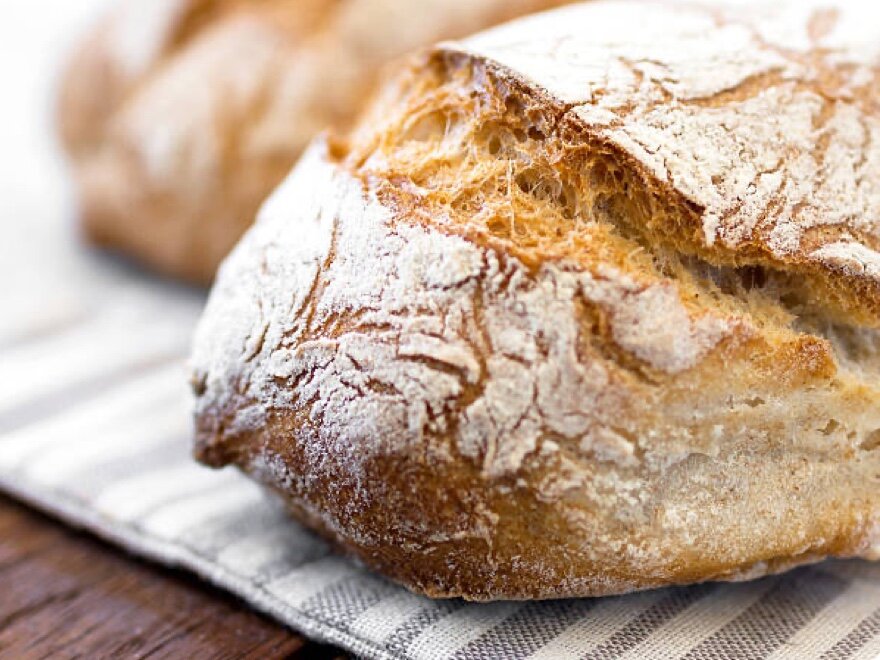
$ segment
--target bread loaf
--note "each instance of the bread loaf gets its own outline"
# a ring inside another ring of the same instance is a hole
[[[423,594],[481,600],[601,595],[672,584],[753,578],[831,556],[877,558],[880,554],[880,19],[877,9],[858,2],[694,3],[600,0],[527,18],[420,56],[386,88],[348,140],[316,142],[262,210],[260,218],[222,267],[195,339],[196,456],[212,466],[235,464],[285,497],[294,515],[379,571]]]
[[[81,196],[84,227],[93,242],[131,254],[161,272],[199,282],[210,282],[218,264],[252,221],[258,206],[287,173],[310,138],[327,126],[345,127],[361,109],[383,64],[411,49],[461,35],[525,13],[561,4],[562,0],[308,0],[127,0],[86,42],[71,63],[62,88],[59,113],[62,136],[72,158]]]

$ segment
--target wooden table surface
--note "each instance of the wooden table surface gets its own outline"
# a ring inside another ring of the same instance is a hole
[[[187,574],[144,563],[87,534],[73,530],[0,495],[0,656],[8,658],[108,658],[283,658],[328,660],[346,657],[334,648],[314,644],[268,619],[251,611],[245,604]]]

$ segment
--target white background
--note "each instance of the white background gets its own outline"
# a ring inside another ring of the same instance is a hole
[[[100,14],[119,0],[0,0],[3,18],[0,22],[0,170],[0,222],[5,233],[0,238],[0,257],[10,248],[8,225],[28,226],[38,231],[35,223],[63,224],[69,228],[73,209],[70,200],[70,188],[61,156],[56,143],[54,127],[54,108],[58,78],[65,58],[79,39]]]

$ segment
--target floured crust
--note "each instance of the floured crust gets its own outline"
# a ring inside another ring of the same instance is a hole
[[[81,195],[84,226],[92,241],[126,252],[162,272],[198,282],[210,282],[218,264],[252,221],[258,206],[287,173],[306,143],[321,129],[347,126],[361,109],[384,63],[412,49],[467,33],[522,14],[562,4],[564,0],[432,0],[420,3],[418,12],[408,0],[134,0],[124,5],[95,30],[72,60],[60,94],[59,129],[73,161]]]
[[[737,75],[751,77],[755,68],[730,54],[707,53],[728,40],[719,14],[695,7],[693,21],[664,4],[597,2],[515,24],[424,56],[388,88],[347,144],[316,143],[266,205],[257,224],[223,266],[197,334],[193,358],[198,458],[212,465],[235,463],[284,495],[299,518],[386,574],[423,593],[483,600],[597,595],[712,579],[746,579],[831,555],[873,557],[877,554],[880,339],[871,305],[835,292],[863,281],[830,261],[872,246],[854,242],[874,231],[864,217],[843,227],[851,235],[844,249],[838,237],[809,252],[775,252],[760,221],[740,240],[718,223],[713,241],[705,227],[707,214],[726,198],[733,164],[692,194],[678,182],[713,170],[706,160],[722,152],[744,110],[702,106],[682,128],[682,145],[714,117],[725,126],[716,149],[694,146],[690,154],[670,137],[658,137],[655,153],[670,152],[662,172],[622,137],[652,123],[637,113],[639,89],[605,83],[631,99],[622,122],[588,121],[605,79],[614,81],[610,53],[640,41],[610,19],[621,8],[655,13],[666,34],[710,33],[682,52],[656,44],[641,56],[654,62],[715,61],[711,85],[730,86],[719,66],[735,58]],[[559,90],[591,81],[595,88],[583,109]],[[766,124],[794,110],[760,92]],[[667,76],[671,86],[693,77],[686,89],[718,94],[693,72]],[[552,33],[560,37],[555,66],[538,66]],[[820,176],[792,169],[792,185],[822,187]],[[680,102],[671,96],[655,114],[673,117]],[[877,122],[876,108],[860,108],[860,122]],[[761,153],[742,156],[742,167],[755,167]],[[594,52],[583,45],[602,35],[605,46]],[[735,20],[747,23],[757,15],[741,8]],[[790,39],[801,19],[787,15]],[[817,129],[834,151],[837,137]],[[580,48],[564,35],[586,34]],[[842,5],[837,24],[848,25]]]
[[[760,264],[816,278],[817,294],[834,298],[860,322],[875,325],[880,315],[880,44],[874,26],[880,18],[878,6],[855,3],[831,4],[820,1],[710,7],[686,6],[673,13],[661,3],[648,3],[638,10],[645,19],[632,23],[633,7],[630,3],[603,3],[594,9],[577,6],[530,22],[527,48],[516,23],[485,33],[448,50],[467,52],[496,64],[542,89],[559,107],[595,139],[607,143],[625,154],[668,194],[675,194],[693,210],[682,227],[670,227],[681,248],[722,265]]]

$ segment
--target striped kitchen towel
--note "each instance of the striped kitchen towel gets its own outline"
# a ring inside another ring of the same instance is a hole
[[[524,603],[469,604],[458,600],[434,601],[412,594],[332,552],[323,542],[286,517],[278,502],[235,471],[210,471],[190,460],[190,404],[183,365],[191,330],[203,301],[203,294],[156,282],[61,242],[30,238],[34,252],[25,251],[25,235],[0,245],[0,281],[8,282],[0,308],[0,489],[144,556],[192,570],[309,636],[333,643],[365,658],[683,658],[717,660],[724,658],[874,658],[880,656],[880,567],[862,561],[830,562],[746,584],[712,584],[647,592],[623,597]]]

